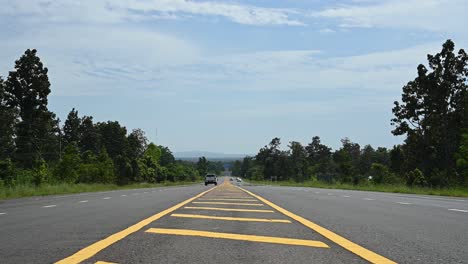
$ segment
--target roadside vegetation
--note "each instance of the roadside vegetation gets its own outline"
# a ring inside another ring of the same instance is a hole
[[[441,52],[434,55],[428,55],[428,67],[421,64],[417,68],[417,77],[403,86],[401,102],[395,102],[392,110],[394,117],[390,122],[394,126],[393,135],[406,137],[403,144],[394,146],[390,149],[383,147],[361,146],[347,138],[341,139],[341,147],[334,151],[329,147],[321,143],[321,138],[315,135],[307,146],[295,141],[289,142],[287,151],[280,149],[280,138],[273,138],[270,143],[259,150],[257,156],[245,158],[241,161],[236,161],[233,166],[233,175],[240,176],[255,182],[278,181],[274,184],[317,187],[428,194],[459,196],[468,196],[468,93],[467,89],[468,63],[468,56],[463,49],[456,52],[454,43],[449,39],[443,45]]]
[[[95,122],[92,116],[80,116],[77,110],[73,108],[62,126],[59,118],[48,107],[48,96],[51,92],[48,71],[37,55],[37,51],[28,49],[15,63],[14,68],[4,81],[0,76],[0,199],[29,196],[118,189],[167,185],[201,181],[201,176],[209,170],[218,173],[223,169],[223,164],[208,161],[204,158],[200,158],[198,163],[176,160],[169,148],[148,142],[144,131],[140,129],[129,131],[117,121]]]

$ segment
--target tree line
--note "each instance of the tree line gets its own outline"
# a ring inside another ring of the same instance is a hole
[[[309,180],[317,180],[333,183],[342,183],[359,184],[365,182],[372,182],[378,184],[406,184],[410,186],[446,187],[468,185],[468,93],[467,89],[468,57],[463,48],[456,52],[454,42],[447,39],[439,53],[427,56],[427,66],[420,64],[417,68],[417,77],[403,86],[401,102],[395,102],[392,111],[394,115],[390,123],[395,127],[392,133],[396,136],[406,136],[405,142],[390,149],[382,147],[374,148],[369,145],[363,147],[347,138],[341,140],[341,147],[334,151],[329,147],[321,143],[320,137],[315,136],[309,144],[304,146],[299,142],[290,142],[287,150],[280,150],[280,138],[275,138],[267,145],[260,149],[255,157],[247,157],[240,161],[235,161],[232,174],[255,180],[292,180],[298,182]]]
[[[37,55],[37,51],[28,49],[15,63],[14,70],[10,71],[6,79],[0,78],[0,186],[33,185],[67,183],[102,183],[125,184],[142,182],[157,183],[168,181],[194,181],[214,165],[205,160],[199,164],[183,161],[176,161],[169,148],[149,143],[142,129],[135,129],[130,132],[117,121],[95,122],[92,116],[80,116],[77,110],[71,109],[62,127],[56,114],[48,109],[48,96],[51,92],[48,71]]]

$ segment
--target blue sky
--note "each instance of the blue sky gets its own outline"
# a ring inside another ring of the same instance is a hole
[[[392,102],[399,99],[402,85],[415,77],[417,64],[425,62],[427,54],[439,51],[442,43],[449,38],[454,40],[458,48],[468,48],[468,37],[466,33],[468,0],[365,0],[329,1],[307,0],[258,1],[116,0],[109,1],[89,0],[0,0],[0,76],[6,76],[17,58],[28,48],[35,48],[48,69],[52,85],[49,106],[63,121],[73,106],[82,115],[92,115],[96,121],[117,120],[129,129],[142,128],[150,139],[177,151],[199,150],[230,153],[254,153],[274,137],[280,137],[284,145],[293,140],[306,144],[317,134],[326,144],[338,149],[341,138],[346,137],[362,145],[391,146],[403,140],[391,135]]]

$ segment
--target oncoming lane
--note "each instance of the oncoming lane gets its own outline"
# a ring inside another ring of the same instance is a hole
[[[368,250],[299,216],[295,215],[255,194],[225,182],[218,186],[140,222],[137,224],[94,244],[59,262],[60,263],[95,263],[102,261],[113,263],[231,263],[311,263],[312,259],[314,263],[395,263],[388,259]]]

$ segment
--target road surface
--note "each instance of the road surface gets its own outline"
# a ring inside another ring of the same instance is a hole
[[[117,191],[19,199],[0,202],[0,263],[233,263],[468,263],[468,199],[355,191],[318,189],[312,188],[236,185],[227,181],[217,187],[200,185]]]

